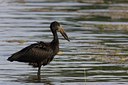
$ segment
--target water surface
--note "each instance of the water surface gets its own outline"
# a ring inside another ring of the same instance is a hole
[[[128,33],[127,29],[128,27],[127,18],[128,20],[127,11],[128,6],[127,1],[123,0],[115,0],[111,1],[99,0],[57,0],[51,1],[53,0],[0,0],[0,47],[0,61],[1,59],[0,66],[0,85],[36,85],[43,85],[41,84],[48,85],[128,85],[128,57],[127,59],[128,51],[127,49],[128,45]],[[37,69],[30,66],[24,63],[16,62],[11,63],[6,60],[11,54],[37,41],[51,41],[52,35],[50,31],[49,26],[52,21],[59,21],[62,25],[66,31],[71,40],[72,41],[68,42],[59,34],[60,42],[60,52],[48,66],[42,67],[41,72],[41,81],[39,82],[36,77]]]

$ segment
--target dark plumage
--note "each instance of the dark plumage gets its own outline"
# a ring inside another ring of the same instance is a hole
[[[13,55],[6,60],[8,60],[12,62],[12,61],[16,61],[29,63],[29,65],[32,65],[34,67],[38,67],[38,75],[37,73],[39,80],[40,78],[40,69],[42,65],[44,66],[48,64],[53,60],[54,56],[58,53],[59,49],[59,42],[58,38],[57,31],[59,31],[65,39],[69,41],[67,34],[65,32],[58,22],[55,21],[51,23],[50,27],[54,37],[53,36],[53,40],[51,42],[47,43],[41,41],[30,45],[17,52],[13,54],[11,54]]]

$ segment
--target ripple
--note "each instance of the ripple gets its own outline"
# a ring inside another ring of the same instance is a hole
[[[38,85],[46,84],[47,85],[80,85],[103,85],[101,84],[110,85],[127,85],[127,77],[128,72],[127,69],[128,65],[127,64],[127,49],[128,45],[127,41],[128,35],[126,30],[127,26],[127,16],[126,16],[128,4],[126,3],[122,3],[114,0],[114,2],[108,1],[104,2],[98,0],[94,0],[90,1],[91,0],[70,0],[72,1],[64,0],[63,1],[57,0],[54,1],[50,0],[4,0],[6,1],[1,0],[0,7],[0,11],[1,13],[0,18],[1,22],[0,23],[0,47],[1,45],[0,52],[0,56],[1,61],[0,68],[0,85],[35,85],[35,83]],[[69,36],[71,41],[67,43],[60,34],[58,35],[60,39],[60,49],[61,53],[57,55],[54,59],[50,64],[46,66],[41,68],[41,81],[38,81],[36,76],[37,72],[37,68],[33,68],[26,63],[14,62],[12,63],[5,60],[13,53],[37,41],[51,41],[52,37],[52,33],[50,32],[49,25],[51,21],[59,21],[63,26]],[[111,28],[115,28],[117,30],[112,30]],[[125,29],[120,28],[126,28]]]

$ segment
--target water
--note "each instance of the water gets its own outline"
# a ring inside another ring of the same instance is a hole
[[[128,51],[127,49],[128,45],[128,32],[127,30],[128,26],[127,19],[128,21],[127,10],[128,6],[126,0],[93,0],[38,0],[0,0],[0,58],[1,62],[0,63],[0,85],[36,85],[43,85],[41,84],[48,85],[128,85],[128,57],[127,59]],[[41,72],[41,79],[40,83],[36,78],[37,69],[30,66],[24,63],[16,62],[11,63],[6,60],[11,54],[37,41],[49,41],[53,38],[49,28],[50,23],[55,20],[60,22],[63,26],[71,40],[72,41],[68,42],[62,38],[62,37],[59,33],[60,43],[60,52],[48,66],[42,67]]]

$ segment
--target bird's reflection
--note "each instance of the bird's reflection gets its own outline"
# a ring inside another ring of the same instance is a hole
[[[43,83],[45,85],[53,85],[51,79],[47,77],[44,75],[43,74],[39,80],[37,76],[38,75],[33,75],[30,73],[28,74],[16,75],[19,77],[15,78],[17,79],[13,81],[17,82],[28,83]]]

